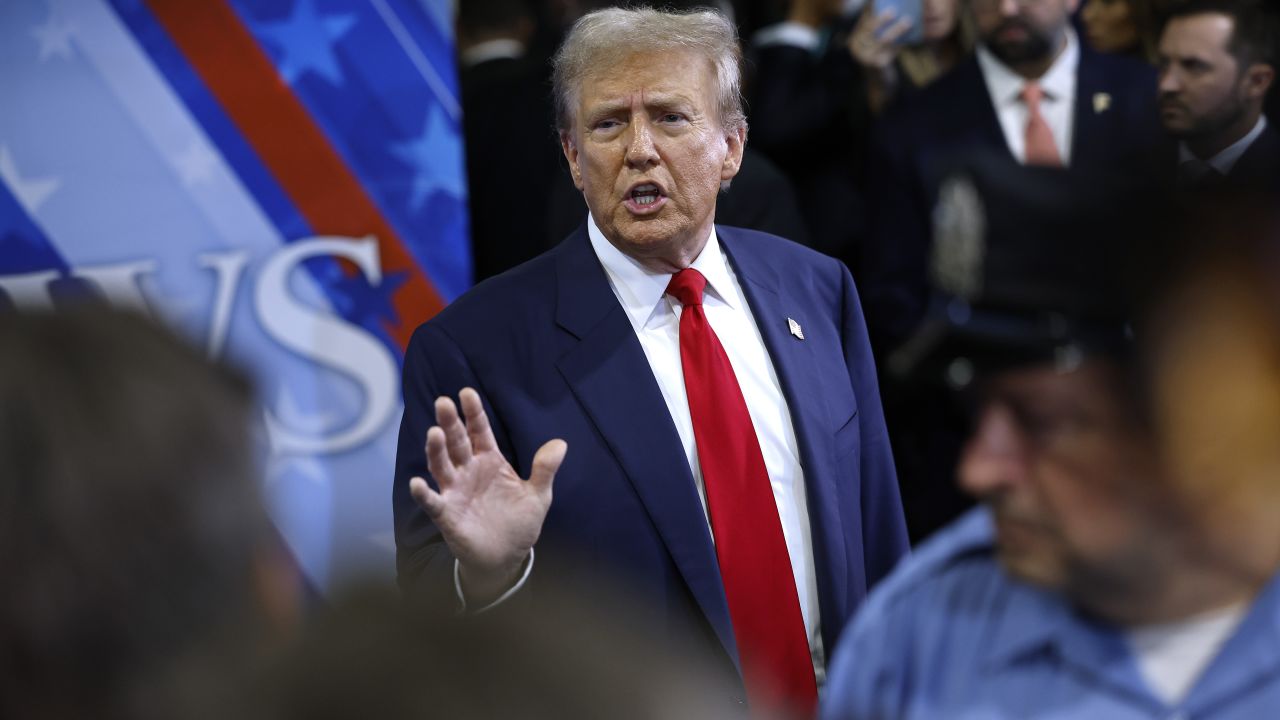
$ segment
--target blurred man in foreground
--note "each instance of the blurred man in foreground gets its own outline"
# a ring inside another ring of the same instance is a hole
[[[275,542],[258,495],[257,473],[250,438],[254,409],[249,384],[238,374],[204,360],[203,355],[141,317],[89,308],[54,314],[0,313],[0,573],[6,587],[0,595],[0,718],[122,718],[223,717],[257,650],[292,619],[297,609],[296,575]]]
[[[873,594],[837,652],[824,704],[824,718],[1057,717],[1102,718],[1260,718],[1280,713],[1280,656],[1275,652],[1280,616],[1280,585],[1273,579],[1280,564],[1280,493],[1275,486],[1277,419],[1276,326],[1246,321],[1268,341],[1234,363],[1234,369],[1250,368],[1268,399],[1252,419],[1272,421],[1261,430],[1270,442],[1253,444],[1252,490],[1232,498],[1221,469],[1202,462],[1184,482],[1169,449],[1194,457],[1209,441],[1234,439],[1185,432],[1223,419],[1202,414],[1221,407],[1194,403],[1186,391],[1234,382],[1229,364],[1207,374],[1205,359],[1218,356],[1213,325],[1198,325],[1189,337],[1181,322],[1164,323],[1173,333],[1148,339],[1160,359],[1170,349],[1199,351],[1151,373],[1126,329],[1127,304],[1119,292],[1126,240],[1146,215],[1116,197],[1106,197],[1098,207],[1123,207],[1125,214],[1103,210],[1087,222],[1050,212],[1015,228],[963,229],[939,240],[934,269],[951,298],[911,357],[973,393],[977,423],[960,459],[959,482],[983,503],[926,544]],[[1055,197],[1074,197],[1077,216],[1089,213],[1084,191],[1056,178],[1012,171],[978,181],[985,205],[1040,204]],[[1246,527],[1220,513],[1223,507],[1247,508]],[[1275,296],[1264,314],[1274,322]]]
[[[581,18],[556,56],[555,87],[562,149],[589,211],[584,223],[554,250],[471,291],[418,330],[405,354],[405,404],[394,489],[400,582],[407,590],[477,610],[502,601],[538,602],[538,586],[562,563],[590,578],[615,577],[662,618],[669,639],[695,637],[744,688],[753,710],[812,711],[825,668],[826,652],[865,593],[907,550],[904,527],[866,333],[851,276],[840,262],[772,235],[713,224],[717,195],[738,172],[747,135],[739,88],[739,51],[734,26],[718,13],[612,9]]]

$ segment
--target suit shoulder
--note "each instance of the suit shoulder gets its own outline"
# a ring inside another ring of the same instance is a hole
[[[460,329],[471,328],[487,328],[491,333],[494,328],[528,323],[532,316],[544,311],[549,315],[554,305],[554,283],[557,247],[502,273],[482,281],[453,301],[425,324],[435,326],[451,334]]]
[[[769,233],[740,227],[716,224],[717,235],[733,249],[739,250],[780,263],[798,263],[802,266],[838,272],[844,266],[839,260],[787,238]]]

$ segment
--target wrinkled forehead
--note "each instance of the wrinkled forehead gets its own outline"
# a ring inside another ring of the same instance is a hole
[[[702,54],[690,49],[676,48],[631,52],[603,58],[582,76],[573,89],[572,106],[575,112],[580,113],[603,104],[611,105],[641,101],[646,104],[679,101],[696,105],[699,110],[711,113],[715,112],[715,67],[711,60]]]

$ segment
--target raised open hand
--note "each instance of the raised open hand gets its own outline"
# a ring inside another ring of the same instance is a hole
[[[426,440],[427,465],[440,490],[433,489],[422,477],[410,479],[411,494],[434,521],[459,563],[462,582],[469,599],[493,599],[516,582],[522,565],[538,537],[552,499],[552,482],[568,448],[565,441],[557,439],[546,442],[535,454],[529,480],[521,479],[499,450],[478,393],[469,387],[459,393],[465,424],[451,398],[439,396],[435,403],[437,425],[429,429]]]

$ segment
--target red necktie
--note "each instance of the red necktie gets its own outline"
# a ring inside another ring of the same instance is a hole
[[[707,320],[702,304],[706,280],[698,271],[688,267],[673,276],[666,290],[683,304],[679,339],[683,372],[715,546],[748,694],[754,712],[779,711],[812,715],[816,702],[816,681],[793,573],[765,463],[747,406],[728,357]]]
[[[1062,161],[1051,130],[1040,110],[1040,103],[1043,98],[1043,91],[1036,82],[1027,82],[1019,95],[1028,109],[1028,118],[1025,130],[1025,164],[1058,167],[1062,167]]]

